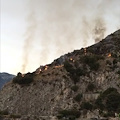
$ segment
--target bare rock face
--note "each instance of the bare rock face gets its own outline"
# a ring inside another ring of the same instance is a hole
[[[84,48],[80,50],[76,50],[61,57],[57,59],[52,63],[48,65],[44,66],[40,66],[36,71],[32,73],[32,81],[27,84],[24,80],[30,80],[24,75],[20,74],[10,82],[5,85],[0,92],[0,110],[3,111],[5,110],[9,112],[9,115],[19,115],[22,117],[16,119],[21,120],[25,120],[29,119],[30,120],[34,119],[39,120],[57,120],[56,116],[59,115],[60,111],[65,110],[72,110],[80,112],[82,119],[86,116],[92,117],[96,113],[100,115],[98,112],[99,108],[94,108],[97,100],[101,93],[110,88],[115,88],[120,94],[120,29],[118,31],[108,36],[108,37],[96,44],[87,48]],[[82,103],[89,103],[88,109]],[[90,105],[94,106],[91,109]],[[86,114],[84,110],[87,110]],[[103,112],[107,112],[104,109]],[[92,113],[89,111],[94,111]]]

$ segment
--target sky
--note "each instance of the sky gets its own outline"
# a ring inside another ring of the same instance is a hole
[[[19,72],[26,73],[35,71],[40,65],[44,65],[50,63],[55,59],[66,53],[71,52],[76,49],[81,49],[82,47],[86,47],[98,42],[104,38],[108,35],[114,32],[120,28],[120,0],[0,0],[0,32],[0,72],[7,72],[15,75]]]

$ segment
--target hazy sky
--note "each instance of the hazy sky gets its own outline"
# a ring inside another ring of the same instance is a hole
[[[85,47],[99,41],[101,39],[120,28],[120,0],[1,0],[1,12],[0,16],[1,18],[0,41],[0,51],[1,59],[0,72],[8,72],[16,75],[19,71],[24,73],[29,71],[33,71],[43,64],[43,65],[52,62],[56,58],[64,54],[72,51],[75,49],[80,49],[81,47]]]

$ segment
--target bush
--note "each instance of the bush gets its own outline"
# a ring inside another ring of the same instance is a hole
[[[101,94],[104,96],[104,97],[108,95],[109,94],[114,92],[115,94],[117,91],[117,89],[115,88],[111,88],[111,87],[107,89]]]
[[[21,116],[20,115],[16,115],[12,114],[11,113],[10,118],[21,118]]]
[[[103,117],[115,117],[115,113],[113,112],[105,112],[107,113],[103,113]]]
[[[82,94],[79,94],[75,96],[74,99],[76,102],[80,102],[82,98]]]
[[[76,75],[79,76],[84,76],[86,74],[86,70],[85,69],[77,68],[76,71]]]
[[[117,92],[117,89],[113,88],[109,88],[103,92],[98,98],[96,101],[97,108],[100,108],[102,110],[107,110],[109,112],[118,112],[120,108],[120,93]]]
[[[8,115],[9,114],[7,110],[2,110],[4,111],[0,111],[0,115]]]
[[[80,112],[78,110],[72,109],[70,110],[62,110],[58,112],[58,116],[57,116],[59,119],[64,118],[66,118],[70,120],[75,120],[75,119],[80,117]]]
[[[88,91],[92,91],[96,88],[94,84],[93,83],[89,83],[86,90]]]
[[[87,102],[83,102],[81,105],[82,110],[83,109],[92,110],[93,106],[91,103]]]
[[[96,62],[97,63],[92,63],[89,65],[91,69],[91,70],[95,70],[95,71],[99,69],[100,65],[100,64]]]
[[[118,108],[120,104],[120,94],[116,93],[111,93],[107,96],[106,101],[106,107],[108,111],[117,111]]]
[[[81,59],[81,60],[83,63],[88,65],[89,66],[91,70],[98,70],[100,66],[98,62],[99,59],[100,58],[94,55],[89,55],[91,56],[85,55],[87,56],[83,56]]]
[[[95,107],[101,109],[99,110],[104,110],[105,107],[103,103],[102,104],[102,100],[100,96],[96,99],[95,103]]]
[[[75,92],[79,89],[79,87],[75,85],[70,88]]]
[[[75,75],[70,74],[70,77],[73,81],[75,85],[77,82],[79,82],[79,77],[74,74]]]
[[[112,64],[110,60],[106,60],[106,65],[112,65]]]
[[[69,71],[69,74],[70,78],[75,82],[73,83],[77,83],[79,80],[79,78],[76,74],[76,69],[72,66],[74,65],[70,64],[67,60],[64,64],[64,68],[65,68],[68,73]]]
[[[65,61],[64,66],[64,67],[68,73],[69,72],[70,74],[74,74],[75,72],[75,70],[71,64],[67,61]]]
[[[16,77],[13,79],[13,83],[22,84],[31,84],[29,83],[33,82],[33,74],[32,73],[28,73],[24,75],[24,76],[23,78],[21,73],[18,73]]]
[[[117,54],[116,53],[112,53],[112,55],[111,56],[115,58],[117,58]]]
[[[120,75],[120,70],[116,73]]]
[[[113,61],[113,65],[116,65],[118,61],[116,60],[118,59],[114,59]]]
[[[68,73],[69,71],[69,75],[71,79],[72,79],[75,84],[79,81],[79,77],[86,74],[86,70],[84,69],[79,68],[75,68],[72,64],[69,63],[69,61],[65,61],[64,65],[64,69],[65,68]],[[78,66],[77,65],[77,67],[78,67]]]

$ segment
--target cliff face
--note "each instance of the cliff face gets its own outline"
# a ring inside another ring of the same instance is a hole
[[[79,111],[83,117],[88,114],[83,114],[83,110],[84,110],[82,106],[83,102],[89,102],[94,105],[96,100],[100,95],[104,91],[109,88],[115,88],[120,94],[120,36],[120,29],[118,31],[110,35],[105,39],[98,43],[92,46],[80,50],[76,50],[73,52],[65,55],[57,59],[52,63],[48,65],[39,67],[33,74],[32,72],[33,80],[30,84],[19,84],[13,80],[4,86],[4,87],[0,92],[0,109],[1,111],[5,110],[9,111],[10,114],[29,115],[37,116],[38,118],[46,116],[48,117],[53,116],[57,116],[60,110],[66,110],[72,110],[71,109]],[[93,112],[94,111],[99,108],[94,108]]]

